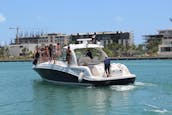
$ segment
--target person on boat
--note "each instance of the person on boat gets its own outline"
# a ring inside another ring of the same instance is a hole
[[[60,43],[57,43],[56,49],[57,51],[56,50],[57,59],[61,54],[61,50]]]
[[[45,62],[45,54],[44,52],[45,50],[43,46],[40,50],[40,63]]]
[[[93,58],[92,53],[88,48],[86,55],[87,56],[91,58],[92,60]]]
[[[54,62],[55,65],[56,62],[56,57],[57,55],[56,50],[56,46],[54,45],[52,49],[52,58]]]
[[[71,52],[70,47],[69,45],[66,51],[66,60],[68,64],[69,65],[71,61]]]
[[[34,52],[34,57],[33,64],[36,65],[37,65],[40,55],[39,49],[38,46]]]
[[[108,78],[110,74],[110,59],[107,58],[109,57],[105,57],[104,62],[104,66],[105,72],[107,76]]]
[[[46,61],[48,61],[50,56],[49,55],[49,49],[48,48],[50,47],[46,46],[45,47],[45,51]]]
[[[50,63],[52,61],[53,57],[53,45],[51,43],[48,48],[49,53],[49,57]]]

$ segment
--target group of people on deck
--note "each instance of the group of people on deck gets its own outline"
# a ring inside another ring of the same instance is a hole
[[[50,63],[53,59],[55,64],[55,59],[61,55],[61,51],[60,44],[58,43],[55,45],[49,44],[51,45],[40,48],[37,46],[34,52],[34,59],[33,63],[35,66],[38,62],[39,60],[39,63],[46,62],[46,61],[50,61]]]
[[[33,63],[35,66],[38,62],[38,59],[40,63],[48,61],[51,61],[49,62],[53,61],[54,65],[56,63],[55,59],[56,61],[56,57],[57,58],[61,55],[61,51],[60,44],[58,43],[55,45],[50,44],[49,46],[45,46],[45,47],[40,49],[40,48],[37,47],[34,53],[34,59]],[[110,59],[107,57],[105,57],[104,62],[104,70],[106,74],[107,77],[109,77],[110,73]],[[66,59],[68,66],[71,64],[71,52],[70,47],[69,45],[66,51]],[[86,53],[87,54],[85,55],[91,59],[93,59],[93,57],[92,52],[88,49]]]
[[[52,60],[54,64],[56,63],[56,59],[61,56],[62,52],[61,53],[61,48],[59,43],[58,43],[55,45],[50,44],[49,46],[46,46],[42,48],[36,47],[35,52],[34,50],[34,54],[33,58],[34,56],[33,64],[36,65],[38,63],[47,62],[48,60],[51,64]],[[71,62],[71,52],[70,47],[69,45],[66,51],[66,60],[68,64],[68,66]]]

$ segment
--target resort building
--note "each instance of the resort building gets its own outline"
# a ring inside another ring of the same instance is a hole
[[[131,32],[118,32],[106,31],[104,32],[98,32],[82,33],[72,34],[70,38],[72,38],[69,40],[73,41],[77,41],[77,39],[82,38],[82,39],[85,38],[91,38],[95,39],[95,42],[97,42],[97,41],[101,43],[105,48],[108,44],[115,43],[120,44],[124,46],[132,46],[134,44],[133,33]]]
[[[20,40],[17,40],[17,38],[15,40],[15,44],[17,44],[17,41],[19,41],[19,44],[46,44],[44,45],[54,44],[58,43],[65,44],[66,41],[67,43],[68,36],[66,34],[56,33],[48,33],[50,34],[37,35],[33,36],[35,35],[28,37],[22,37],[18,38]]]
[[[19,36],[18,41],[16,37],[15,41],[16,42],[10,45],[9,46],[9,54],[13,56],[18,56],[23,55],[24,51],[26,52],[30,52],[31,51],[33,53],[35,49],[36,46],[45,46],[50,44],[54,44],[61,43],[59,44],[64,45],[68,43],[68,39],[69,39],[67,35],[66,34],[56,33],[48,33],[50,34],[37,35],[33,36],[35,35],[28,37],[30,36],[24,37],[20,37]],[[19,40],[19,44],[17,44],[18,42]]]
[[[154,35],[147,35],[145,36],[148,43],[150,40],[158,41],[159,43],[158,48],[158,52],[156,53],[160,56],[172,56],[172,29],[168,29],[164,30],[160,30],[159,29],[158,34]]]
[[[51,33],[47,34],[35,35],[24,37],[19,37],[15,39],[15,43],[11,44],[9,47],[9,52],[11,52],[10,54],[14,55],[15,51],[17,52],[16,53],[15,56],[18,55],[22,54],[23,48],[27,49],[29,51],[33,52],[36,46],[43,46],[51,44],[55,44],[60,43],[61,46],[67,45],[69,43],[77,43],[77,39],[83,39],[92,38],[94,42],[94,43],[99,42],[105,47],[109,44],[114,43],[120,44],[124,46],[131,46],[134,44],[133,39],[133,33],[131,32],[120,32],[116,31],[116,32],[107,31],[105,32],[98,32],[80,33],[68,35],[60,33]],[[16,51],[16,50],[16,49],[20,49],[18,50]]]
[[[159,31],[159,35],[162,35],[162,42],[159,46],[158,54],[161,56],[172,56],[172,29],[168,29],[166,30],[161,30]]]
[[[62,45],[67,45],[68,43],[69,36],[65,34],[59,33],[48,33],[50,34],[45,34],[41,36],[40,37],[38,40],[38,44],[46,44],[44,45],[55,44],[60,43]]]

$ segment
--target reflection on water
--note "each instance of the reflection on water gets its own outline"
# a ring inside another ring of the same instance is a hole
[[[34,114],[41,114],[39,113],[49,114],[53,113],[54,114],[62,114],[79,115],[86,115],[90,114],[97,115],[95,114],[102,115],[109,114],[110,111],[111,113],[113,109],[117,108],[122,107],[127,110],[128,102],[128,93],[126,92],[123,93],[115,92],[116,94],[111,95],[113,94],[111,93],[115,91],[110,87],[102,87],[104,88],[96,87],[92,87],[72,86],[62,86],[49,83],[42,81],[38,81],[34,81],[33,87],[34,103],[33,107],[34,111]]]

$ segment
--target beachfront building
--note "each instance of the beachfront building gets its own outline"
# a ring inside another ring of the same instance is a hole
[[[133,41],[133,33],[131,32],[121,32],[115,31],[117,32],[107,31],[109,32],[105,31],[107,32],[97,32],[81,33],[73,34],[69,35],[60,33],[50,33],[46,34],[36,35],[21,37],[15,39],[15,43],[11,44],[9,47],[9,51],[11,55],[16,56],[23,55],[24,51],[31,52],[29,51],[33,52],[36,46],[45,46],[51,44],[55,44],[60,43],[61,46],[67,45],[69,42],[72,43],[77,43],[77,39],[83,39],[92,38],[94,42],[94,43],[98,42],[105,46],[105,48],[108,44],[115,43],[120,44],[124,46],[131,46],[134,44]]]
[[[172,56],[172,29],[168,29],[166,30],[161,30],[159,31],[159,35],[162,35],[162,42],[159,46],[158,54],[161,56]]]
[[[25,37],[20,37],[19,40],[19,44],[46,44],[44,45],[50,44],[54,44],[59,43],[64,45],[69,43],[67,42],[77,42],[77,39],[88,38],[93,38],[95,42],[99,41],[100,43],[106,47],[108,44],[112,43],[123,44],[121,45],[125,46],[129,45],[130,46],[134,44],[133,39],[133,33],[131,32],[121,32],[115,31],[117,32],[107,31],[104,32],[98,32],[80,33],[68,35],[60,33],[52,33],[35,36]],[[13,44],[17,44],[17,39],[15,39],[15,43]]]
[[[63,45],[67,45],[69,40],[68,41],[69,37],[69,36],[65,34],[59,33],[48,33],[50,34],[45,34],[41,36],[40,37],[38,40],[38,44],[45,44],[46,45],[51,44],[55,44],[60,43],[63,47]]]
[[[17,44],[37,44],[39,39],[40,39],[40,36],[29,36],[27,37],[22,37],[18,38],[18,39],[17,41],[17,37],[15,40],[15,43],[14,43],[16,46],[17,42],[18,41],[20,42]]]
[[[25,55],[27,52],[27,55],[30,51],[31,52],[33,53],[35,49],[36,46],[46,46],[50,44],[54,44],[54,45],[58,43],[63,46],[63,45],[67,44],[69,40],[68,41],[69,37],[65,34],[57,33],[48,33],[50,34],[35,35],[24,37],[20,37],[19,36],[18,41],[16,37],[15,42],[15,43],[10,44],[8,48],[9,48],[9,54],[12,56],[16,56]],[[19,41],[19,45],[18,42],[16,42]]]
[[[19,37],[17,41],[17,38],[15,39],[15,43],[14,43],[16,46],[17,42],[18,41],[19,41],[19,44],[40,44],[38,45],[43,44],[47,45],[51,44],[55,44],[57,43],[66,44],[64,43],[69,40],[65,40],[69,38],[68,37],[66,34],[56,33],[48,33],[50,34],[35,35],[24,37]]]
[[[155,52],[159,55],[157,56],[172,56],[172,29],[168,29],[164,30],[160,30],[159,29],[158,34],[154,35],[145,35],[146,40],[146,44],[147,48],[150,48],[152,52],[153,51],[157,51]]]
[[[124,46],[132,46],[134,43],[133,37],[133,33],[131,32],[121,32],[115,31],[117,32],[110,31],[107,31],[103,32],[98,32],[82,33],[73,34],[70,36],[70,40],[73,41],[77,42],[77,39],[82,38],[82,39],[87,38],[93,38],[93,41],[98,42],[100,42],[105,48],[108,44],[115,43],[120,44]]]

